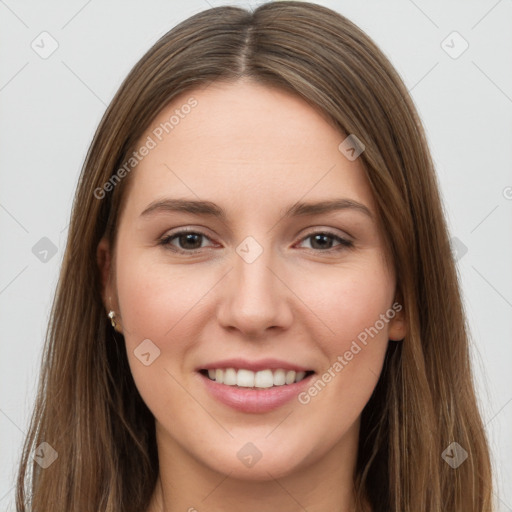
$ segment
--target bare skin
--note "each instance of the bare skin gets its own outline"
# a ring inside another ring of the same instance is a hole
[[[374,325],[395,303],[396,275],[386,262],[382,227],[360,158],[350,162],[337,147],[346,138],[306,102],[288,93],[246,81],[215,85],[183,93],[158,115],[140,143],[192,96],[199,103],[143,158],[134,171],[119,226],[115,258],[104,238],[98,246],[98,259],[103,275],[105,308],[116,310],[119,331],[124,334],[132,374],[142,397],[155,417],[159,457],[159,480],[147,512],[215,512],[277,510],[281,512],[348,512],[354,510],[353,482],[361,413],[378,381],[388,343],[405,338],[403,311],[397,313],[355,353],[353,342],[366,329]],[[207,390],[197,368],[210,362],[238,356],[252,361],[270,357],[311,368],[319,379],[331,368],[331,380],[305,404],[296,398],[271,411],[256,414],[238,411],[218,401]],[[155,199],[176,198],[211,201],[226,210],[226,220],[203,214],[160,210],[140,216]],[[365,205],[371,215],[353,206],[326,213],[284,217],[284,210],[297,202],[321,202],[343,198]],[[160,350],[160,355],[146,367],[133,352],[147,338]],[[247,237],[253,238],[262,251],[250,264],[236,250]],[[250,442],[262,453],[258,462],[249,468],[236,454]],[[162,245],[158,241],[185,229],[197,234],[191,239],[177,236]],[[346,362],[332,377],[338,355]],[[352,242],[349,247],[336,237]]]

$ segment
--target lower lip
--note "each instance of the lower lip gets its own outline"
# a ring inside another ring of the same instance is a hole
[[[312,378],[315,374],[313,373],[299,382],[288,385],[275,386],[271,388],[261,389],[240,388],[232,386],[221,384],[200,373],[197,373],[202,379],[207,389],[217,400],[238,411],[249,413],[264,413],[276,409],[295,398],[300,392],[310,384]]]

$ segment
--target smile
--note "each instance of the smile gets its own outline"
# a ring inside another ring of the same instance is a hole
[[[228,368],[222,369],[199,370],[196,374],[202,382],[206,392],[218,402],[236,411],[246,413],[265,413],[278,408],[289,402],[298,403],[295,398],[309,386],[315,372],[311,371],[298,371],[278,369],[274,370],[267,369],[254,372],[252,370]]]
[[[263,389],[286,385],[290,385],[301,381],[313,373],[313,371],[299,371],[279,369],[266,369],[256,372],[246,369],[224,368],[226,369],[204,369],[199,372],[208,377],[209,379],[228,386],[243,388]]]

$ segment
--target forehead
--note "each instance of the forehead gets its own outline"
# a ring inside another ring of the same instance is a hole
[[[283,90],[248,81],[241,81],[234,83],[213,83],[204,88],[190,90],[179,95],[157,115],[139,141],[138,147],[145,145],[152,147],[140,160],[132,174],[133,185],[125,199],[133,209],[140,213],[155,198],[167,196],[212,199],[229,209],[229,205],[245,206],[268,211],[272,206],[292,203],[304,199],[312,200],[325,198],[346,197],[366,203],[370,208],[373,202],[361,159],[350,161],[337,149],[346,136],[334,127],[325,114],[314,108],[300,97]]]

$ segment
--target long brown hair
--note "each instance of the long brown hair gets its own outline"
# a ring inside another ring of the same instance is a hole
[[[220,80],[235,81],[242,76],[298,95],[325,113],[341,134],[354,134],[366,145],[361,157],[384,225],[408,327],[407,337],[400,343],[390,343],[381,377],[362,415],[355,481],[359,503],[368,502],[374,511],[412,511],[489,512],[492,508],[492,477],[488,445],[475,396],[468,350],[468,335],[456,271],[434,169],[421,122],[406,87],[386,57],[363,31],[337,12],[312,3],[287,1],[262,4],[253,12],[226,6],[205,10],[180,23],[161,38],[133,68],[105,112],[86,157],[75,196],[65,252],[47,334],[36,403],[20,463],[16,499],[18,512],[28,511],[63,510],[70,512],[141,512],[147,508],[159,474],[154,419],[135,387],[126,356],[123,336],[111,329],[102,300],[96,249],[101,236],[107,236],[114,248],[117,223],[131,175],[126,176],[101,198],[96,194],[123,164],[157,113],[179,93]],[[454,441],[467,451],[469,457],[456,469],[443,460],[442,452]],[[44,470],[30,455],[45,442],[59,454],[57,460]]]

